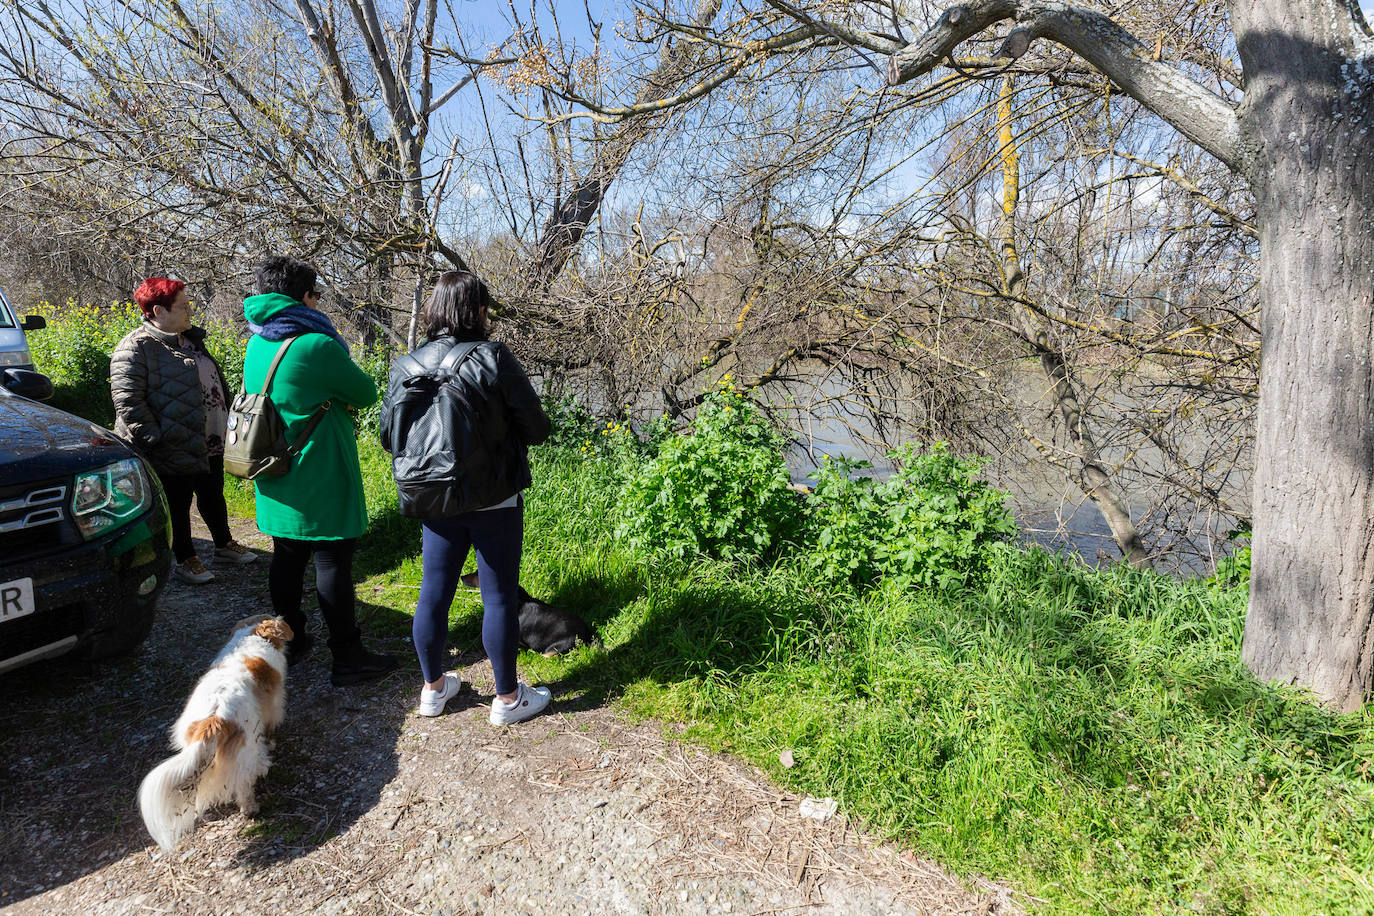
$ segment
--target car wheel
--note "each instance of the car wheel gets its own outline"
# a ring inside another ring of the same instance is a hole
[[[81,657],[88,660],[99,660],[128,654],[144,642],[151,630],[156,614],[156,605],[152,605],[143,613],[131,616],[118,629],[98,631],[85,640],[80,651]]]

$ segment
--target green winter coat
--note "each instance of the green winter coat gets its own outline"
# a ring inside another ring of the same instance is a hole
[[[304,540],[340,540],[362,535],[367,519],[355,432],[348,407],[362,408],[377,402],[378,392],[374,380],[354,363],[346,349],[325,333],[306,333],[296,340],[276,371],[269,396],[288,425],[287,441],[294,443],[313,412],[327,400],[333,403],[286,476],[255,479],[257,526],[266,535]],[[243,378],[246,392],[260,392],[270,363],[286,341],[270,341],[254,334],[247,345]],[[246,298],[243,312],[249,322],[260,324],[285,307],[302,304],[282,294],[267,294]]]

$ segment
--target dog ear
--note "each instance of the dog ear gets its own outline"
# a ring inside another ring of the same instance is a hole
[[[294,637],[293,631],[282,618],[268,618],[257,624],[254,630],[254,634],[267,640],[273,644],[275,648],[280,649]]]
[[[259,614],[240,619],[233,627],[233,631],[237,631],[249,627],[253,627],[262,622],[271,619],[271,615]]]

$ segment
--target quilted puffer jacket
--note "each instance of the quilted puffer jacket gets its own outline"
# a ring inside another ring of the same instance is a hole
[[[496,341],[462,342],[448,336],[433,341],[394,361],[379,420],[382,445],[392,454],[401,515],[420,518],[442,518],[499,504],[532,483],[526,448],[543,442],[551,432],[550,422],[523,368],[505,345]]]
[[[120,341],[111,356],[110,383],[116,415],[115,432],[129,440],[148,458],[159,473],[179,476],[209,472],[203,397],[195,352],[209,353],[204,344],[205,330],[194,326],[180,335],[163,332],[146,321]],[[216,362],[216,370],[227,400],[233,396]]]

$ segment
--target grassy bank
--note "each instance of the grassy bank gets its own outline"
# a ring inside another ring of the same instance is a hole
[[[648,564],[614,535],[616,476],[605,466],[565,451],[541,453],[529,502],[524,578],[530,589],[592,618],[608,651],[582,651],[564,660],[522,657],[526,672],[592,698],[616,698],[635,713],[687,724],[687,736],[748,759],[796,790],[834,797],[876,828],[956,870],[1011,881],[1026,892],[1028,908],[1050,912],[1348,913],[1374,911],[1374,788],[1369,780],[1374,734],[1368,715],[1330,716],[1292,694],[1256,684],[1237,661],[1245,592],[1118,567],[1094,571],[1036,550],[997,549],[981,584],[945,594],[885,583],[863,592],[816,588],[813,575],[793,561],[752,569],[715,560]],[[413,603],[417,566],[404,562],[377,579],[397,609]],[[456,643],[475,644],[481,606],[460,598],[452,618]],[[794,768],[779,764],[782,750],[792,750]]]
[[[527,495],[524,583],[530,591],[585,615],[607,645],[554,660],[526,654],[520,661],[527,676],[557,684],[560,697],[619,703],[631,713],[685,724],[687,737],[747,758],[799,792],[834,796],[877,830],[963,874],[980,873],[1020,888],[1026,908],[1045,912],[1374,913],[1374,722],[1369,714],[1330,715],[1294,693],[1257,684],[1238,661],[1245,606],[1245,581],[1181,580],[1122,567],[1096,569],[1007,543],[999,496],[976,483],[975,467],[937,449],[901,456],[904,470],[886,484],[864,483],[853,467],[831,468],[805,500],[787,490],[772,453],[778,442],[727,380],[689,437],[658,428],[647,438],[561,407],[558,445],[535,449],[535,483]],[[403,627],[419,581],[417,524],[397,517],[387,461],[365,420],[360,442],[372,525],[359,553],[369,601],[386,610],[386,626]],[[481,605],[464,592],[451,613],[452,644],[477,646]],[[250,490],[234,481],[235,506],[251,512]],[[784,769],[778,755],[786,749],[796,764]]]

